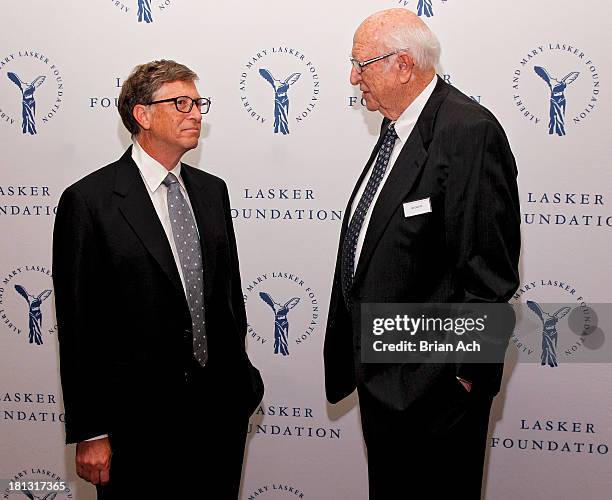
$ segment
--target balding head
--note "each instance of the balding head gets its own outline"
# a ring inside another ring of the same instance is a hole
[[[406,9],[396,8],[378,12],[366,18],[358,28],[354,36],[354,43],[369,44],[382,51],[405,50],[409,53],[417,69],[421,71],[433,71],[439,60],[440,46],[436,37],[422,20],[414,13]]]
[[[390,9],[373,14],[363,21],[354,35],[352,51],[353,66],[350,78],[351,84],[359,86],[367,109],[371,111],[378,111],[391,120],[396,120],[401,114],[427,86],[435,76],[435,66],[438,62],[440,50],[438,40],[421,19],[414,13],[405,9]]]

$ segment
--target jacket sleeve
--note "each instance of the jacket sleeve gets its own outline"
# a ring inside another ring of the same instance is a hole
[[[80,192],[73,187],[67,189],[60,198],[55,221],[53,236],[53,278],[58,329],[61,380],[65,413],[66,443],[77,442],[109,432],[106,414],[104,376],[104,355],[97,332],[96,321],[98,291],[96,284],[99,273],[99,252],[96,242],[93,218],[85,200]]]
[[[455,260],[456,278],[462,293],[458,301],[465,303],[507,303],[520,284],[518,269],[520,249],[520,210],[517,183],[517,170],[515,161],[506,137],[500,125],[493,119],[482,119],[462,130],[456,143],[461,150],[456,152],[457,164],[453,162],[449,176],[445,210],[447,223],[447,243]],[[475,387],[494,394],[499,390],[502,368],[500,364],[457,364],[457,376],[472,382]],[[504,323],[494,338],[484,339],[506,347],[515,325],[510,321]]]
[[[242,290],[236,239],[231,216],[231,210],[229,196],[227,188],[224,182],[223,189],[223,204],[226,228],[228,233],[231,271],[230,282],[231,297],[230,298],[235,320],[237,325],[237,329],[241,336],[241,340],[244,342],[246,336],[247,326],[246,312]]]
[[[240,274],[236,239],[231,216],[231,209],[228,190],[224,182],[223,189],[223,201],[226,226],[229,240],[230,254],[230,264],[231,268],[230,285],[231,295],[230,299],[237,329],[241,337],[241,346],[244,350],[247,328],[248,327]],[[248,391],[245,395],[246,414],[249,416],[253,413],[263,398],[264,390],[264,384],[259,370],[253,366],[245,351],[246,364],[249,383]]]

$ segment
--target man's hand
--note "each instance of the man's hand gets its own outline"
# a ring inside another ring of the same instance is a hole
[[[95,485],[99,484],[106,485],[109,481],[109,475],[112,451],[109,439],[107,437],[90,441],[82,441],[77,444],[75,461],[76,463],[76,471],[79,476],[85,480]]]

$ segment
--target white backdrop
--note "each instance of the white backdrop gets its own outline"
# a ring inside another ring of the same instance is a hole
[[[2,353],[0,368],[0,479],[60,477],[72,482],[67,498],[92,499],[94,490],[74,476],[72,447],[65,449],[52,293],[42,304],[42,345],[28,343],[28,304],[14,289],[19,284],[34,296],[51,289],[51,238],[54,210],[63,189],[80,177],[118,158],[130,142],[114,106],[121,82],[137,63],[168,57],[188,65],[200,75],[199,90],[212,101],[200,147],[186,156],[187,162],[225,178],[230,189],[249,324],[248,350],[266,380],[264,404],[251,421],[241,498],[367,499],[366,465],[355,398],[335,408],[326,405],[323,388],[322,343],[341,218],[349,194],[375,142],[381,116],[366,112],[348,81],[352,34],[359,23],[374,11],[397,6],[418,9],[418,0],[200,2],[195,0],[150,0],[152,23],[138,22],[138,0],[36,1],[2,2],[0,40],[0,127],[2,170],[0,185],[0,342]],[[441,39],[443,51],[440,75],[493,111],[506,130],[518,163],[523,220],[522,285],[516,301],[610,303],[612,209],[610,98],[608,82],[612,82],[609,20],[612,8],[607,1],[432,0],[433,16],[424,18]],[[502,393],[496,400],[491,421],[485,497],[489,499],[609,499],[612,464],[609,448],[612,440],[612,371],[609,364],[576,364],[560,350],[558,368],[516,362],[516,348],[527,349],[538,358],[538,325],[516,334],[509,352]],[[289,135],[273,133],[273,89],[258,73],[263,67],[281,81],[296,72],[301,75],[290,88]],[[273,354],[273,312],[258,296],[264,290],[280,302],[300,298],[290,313],[289,356]],[[533,69],[541,66],[557,81],[576,71],[566,82],[565,136],[548,133],[550,89]],[[36,134],[22,133],[22,103],[31,108],[34,88]],[[566,318],[558,323],[560,340],[570,335]],[[159,394],[159,412],[172,412]],[[8,75],[13,72],[22,82],[23,93]],[[3,482],[2,498],[24,497],[7,491]],[[412,489],[407,475],[406,499]]]

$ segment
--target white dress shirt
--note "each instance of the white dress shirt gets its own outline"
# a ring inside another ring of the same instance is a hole
[[[174,174],[178,180],[181,192],[187,203],[193,216],[193,210],[181,175],[181,163],[179,162],[173,169],[169,171],[162,165],[154,159],[138,144],[137,140],[133,139],[132,158],[136,164],[146,187],[158,217],[163,227],[170,245],[176,266],[177,267],[183,288],[185,291],[185,282],[181,265],[172,231],[167,202],[167,194],[168,188],[162,183],[169,172]]]
[[[132,158],[136,164],[146,187],[158,217],[163,227],[170,245],[183,288],[185,291],[185,282],[181,265],[172,232],[167,203],[167,192],[168,188],[162,183],[169,172],[173,173],[177,177],[181,191],[193,215],[193,210],[181,175],[181,166],[180,161],[170,172],[162,165],[145,152],[135,139],[133,139]],[[91,441],[108,437],[107,433],[85,440]]]
[[[437,83],[437,78],[435,75],[432,80],[413,102],[400,116],[394,124],[396,133],[398,137],[395,142],[393,150],[390,156],[389,163],[381,181],[366,214],[358,237],[355,255],[354,266],[354,271],[356,270],[361,251],[373,209],[379,194],[387,179],[403,147],[406,143],[416,123],[426,104],[433,92]],[[352,203],[350,217],[352,218],[354,212],[364,191],[375,164],[376,160],[374,160],[363,181]],[[460,378],[456,377],[469,393],[471,389],[471,382]]]
[[[403,147],[406,143],[419,117],[431,95],[437,83],[437,77],[435,76],[427,86],[408,107],[402,113],[394,124],[396,133],[398,137],[395,142],[386,170],[370,205],[366,213],[357,241],[354,263],[354,271],[356,270],[365,237],[371,216],[378,197]],[[351,208],[350,217],[352,217],[362,196],[375,164],[377,160],[374,160],[363,181],[353,201]]]

